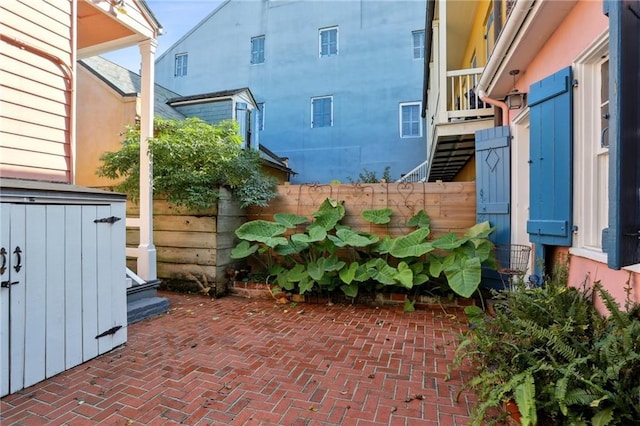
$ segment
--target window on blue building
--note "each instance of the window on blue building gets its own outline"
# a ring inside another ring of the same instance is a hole
[[[251,38],[251,64],[259,64],[264,62],[265,58],[264,50],[265,46],[265,36],[260,36]]]
[[[418,31],[412,31],[413,53],[413,59],[424,59],[424,51],[425,33],[423,29]]]
[[[175,65],[174,76],[179,77],[186,76],[188,67],[188,53],[175,54]]]
[[[422,137],[422,123],[420,115],[421,103],[419,102],[412,102],[408,103],[400,103],[400,134],[401,138],[418,137]]]
[[[321,57],[326,56],[338,55],[338,27],[332,27],[330,28],[319,29],[319,53]]]
[[[311,128],[324,127],[331,127],[333,124],[333,104],[332,106],[333,96],[326,96],[324,97],[318,97],[312,98],[312,105]]]

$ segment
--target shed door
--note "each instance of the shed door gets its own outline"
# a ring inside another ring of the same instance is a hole
[[[568,67],[530,86],[529,102],[530,116],[530,218],[527,224],[527,231],[530,236],[530,241],[536,244],[536,266],[539,260],[544,260],[544,245],[571,246],[572,240],[572,93],[571,67]]]
[[[511,237],[510,198],[510,144],[511,138],[509,126],[501,126],[477,131],[475,135],[476,157],[476,187],[477,209],[477,222],[489,221],[490,225],[497,228],[490,238],[496,246],[510,244]],[[483,286],[493,288],[502,288],[503,284],[498,274],[494,271],[487,269],[483,273]]]
[[[1,396],[18,391],[106,352],[126,340],[126,315],[124,206],[104,205],[29,205],[0,203],[0,247],[4,249],[5,268],[1,268],[0,309],[1,321],[0,330]],[[100,221],[112,216],[121,217],[118,222]],[[111,329],[115,332],[97,337]]]

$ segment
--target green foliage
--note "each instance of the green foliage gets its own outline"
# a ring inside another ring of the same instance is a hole
[[[195,209],[216,206],[219,186],[229,186],[245,208],[249,205],[265,206],[276,194],[276,181],[261,172],[261,161],[256,151],[242,149],[237,123],[233,121],[223,121],[214,127],[197,118],[188,118],[183,121],[169,120],[156,117],[154,121],[154,137],[149,140],[149,149],[153,159],[153,187],[156,194],[167,197],[168,201],[174,204]],[[127,128],[124,134],[124,139],[120,150],[103,154],[101,158],[103,163],[98,169],[98,175],[121,181],[115,188],[126,193],[136,200],[139,196],[139,182],[140,130],[137,126]]]
[[[602,299],[610,313],[608,317],[600,316],[592,302],[592,292],[567,286],[566,267],[556,271],[555,279],[546,282],[543,288],[518,289],[497,294],[493,314],[487,314],[477,307],[468,307],[465,311],[471,327],[460,340],[453,366],[459,366],[464,359],[471,360],[476,375],[466,384],[477,392],[479,400],[472,414],[472,425],[485,424],[490,408],[500,408],[507,400],[515,400],[522,416],[522,425],[548,424],[563,425],[591,424],[596,425],[627,425],[640,418],[640,307],[627,304],[628,311],[622,311],[608,292],[597,282],[592,291]]]
[[[359,173],[358,179],[354,180],[350,177],[347,180],[351,183],[370,183],[391,182],[390,166],[386,166],[383,171],[383,174],[381,178],[377,178],[377,173],[374,171],[370,171],[366,168],[363,169],[363,171]]]
[[[296,215],[279,213],[274,216],[275,222],[261,220],[245,223],[236,230],[236,235],[242,240],[232,252],[232,258],[241,259],[256,254],[269,273],[276,275],[276,282],[287,290],[297,289],[301,294],[310,291],[333,291],[340,288],[347,297],[356,297],[361,286],[373,286],[377,288],[391,286],[409,290],[429,282],[430,278],[438,278],[442,275],[447,279],[451,290],[467,298],[476,290],[480,282],[481,265],[489,259],[492,250],[483,249],[492,245],[486,238],[491,229],[488,224],[471,228],[465,237],[449,234],[432,242],[426,240],[430,233],[428,215],[422,210],[408,221],[418,228],[406,235],[393,238],[386,236],[381,239],[376,235],[358,231],[339,223],[345,216],[344,202],[326,199],[312,216],[314,220],[309,223],[306,218]],[[371,223],[378,224],[390,221],[392,211],[387,209],[365,211],[360,215]],[[303,224],[306,228],[301,232],[291,232]],[[433,254],[435,241],[439,241],[437,254]],[[430,260],[439,266],[433,268],[428,267]]]

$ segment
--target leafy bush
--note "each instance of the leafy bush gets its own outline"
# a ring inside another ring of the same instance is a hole
[[[370,171],[366,168],[362,169],[364,170],[359,173],[358,179],[354,181],[350,176],[347,180],[351,183],[370,183],[391,182],[390,166],[386,166],[383,171],[382,177],[379,179],[375,171]]]
[[[242,149],[237,123],[231,120],[222,122],[217,125],[210,125],[197,118],[188,118],[183,121],[169,120],[156,117],[154,121],[154,136],[149,142],[149,148],[153,158],[153,187],[156,194],[167,197],[169,202],[191,208],[207,208],[216,205],[219,186],[229,186],[239,198],[243,206],[252,205],[263,206],[276,195],[276,184],[274,180],[262,174],[260,157],[256,151]],[[121,180],[116,189],[126,193],[136,200],[139,195],[139,146],[140,133],[139,126],[126,128],[121,149],[115,152],[107,152],[101,156],[103,163],[98,170],[98,175]]]
[[[236,236],[242,240],[231,253],[231,258],[238,259],[254,256],[279,286],[288,291],[297,291],[301,294],[313,291],[333,291],[339,288],[347,297],[356,297],[361,287],[370,287],[372,283],[377,287],[394,286],[409,289],[425,284],[431,279],[445,276],[451,290],[464,297],[470,297],[480,284],[482,263],[490,261],[493,245],[486,237],[493,231],[487,222],[471,227],[463,237],[450,233],[432,241],[427,240],[430,233],[430,222],[426,213],[422,210],[409,220],[406,225],[417,228],[408,234],[394,238],[387,236],[380,238],[376,235],[357,231],[340,223],[346,213],[342,202],[327,198],[313,216],[314,220],[310,224],[306,217],[282,213],[274,215],[275,221],[258,220],[245,223],[236,230]],[[392,213],[391,209],[365,210],[361,215],[364,220],[376,224],[389,223]],[[305,232],[293,232],[305,224]]]
[[[592,292],[566,286],[566,269],[559,274],[560,278],[546,283],[544,287],[503,292],[496,295],[495,314],[490,315],[475,307],[465,308],[471,327],[460,342],[453,365],[458,367],[465,358],[471,360],[476,375],[467,385],[476,391],[479,401],[472,414],[472,425],[483,425],[491,409],[500,409],[505,402],[515,400],[521,414],[521,422],[524,426],[537,424],[574,425],[627,425],[640,419],[640,318],[638,305],[623,312],[605,289],[597,282],[593,292],[603,299],[610,314],[607,318],[600,316],[592,304]]]

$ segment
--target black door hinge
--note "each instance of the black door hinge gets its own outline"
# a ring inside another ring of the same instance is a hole
[[[121,220],[121,218],[113,216],[109,217],[94,220],[94,223],[108,223],[112,224],[120,220]]]
[[[123,327],[120,325],[116,326],[115,326],[108,330],[96,336],[95,339],[99,339],[99,338],[114,334],[120,329]]]

